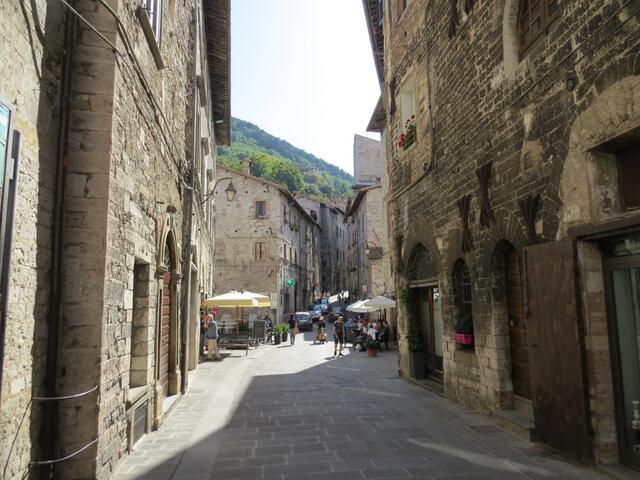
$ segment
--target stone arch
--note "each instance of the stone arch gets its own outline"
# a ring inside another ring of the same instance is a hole
[[[409,227],[402,251],[402,263],[405,274],[407,274],[412,253],[419,246],[425,249],[430,254],[433,267],[436,277],[441,272],[440,251],[432,234],[433,229],[424,221],[418,221],[416,224]]]
[[[433,258],[429,250],[423,245],[423,244],[417,243],[412,250],[407,263],[406,271],[407,281],[421,281],[434,279],[438,278],[433,263]]]

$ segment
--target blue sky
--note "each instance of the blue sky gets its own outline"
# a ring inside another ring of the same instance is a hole
[[[264,130],[352,173],[353,169],[353,136],[356,132],[363,135],[380,93],[361,0],[232,0],[231,26],[232,30],[232,87],[231,92],[233,116],[252,122]]]

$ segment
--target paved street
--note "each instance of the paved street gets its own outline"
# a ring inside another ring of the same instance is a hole
[[[193,376],[188,392],[160,430],[147,435],[137,446],[135,453],[122,463],[116,479],[193,480],[253,479],[308,480],[399,479],[598,479],[602,477],[591,470],[575,466],[538,445],[528,443],[498,428],[490,418],[472,413],[455,404],[397,377],[395,352],[383,352],[373,360],[363,353],[349,352],[342,358],[332,359],[333,345],[311,345],[311,333],[300,334],[295,345],[263,346],[244,356],[244,352],[234,351],[221,362],[205,362]]]

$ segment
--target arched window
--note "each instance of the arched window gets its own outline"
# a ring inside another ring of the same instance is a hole
[[[559,0],[520,0],[518,19],[518,34],[520,50],[521,55],[525,53],[530,46],[542,35],[547,33],[548,26],[558,17],[559,9]]]
[[[462,334],[473,335],[474,328],[473,326],[472,303],[472,291],[469,270],[464,260],[458,259],[454,265],[452,278],[453,288],[453,296],[455,308],[455,333]]]

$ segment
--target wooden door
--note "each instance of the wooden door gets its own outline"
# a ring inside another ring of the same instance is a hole
[[[509,330],[510,355],[511,363],[511,372],[514,394],[530,399],[531,395],[529,365],[529,350],[524,308],[521,271],[521,257],[518,251],[512,250],[506,254],[505,270],[505,281]]]
[[[163,388],[165,395],[168,395],[169,365],[170,326],[171,304],[171,272],[166,272],[163,277],[162,301],[161,320],[160,346],[159,365],[159,381]]]
[[[578,314],[574,246],[572,241],[558,241],[528,247],[524,250],[527,296],[529,309],[528,326],[531,390],[535,421],[536,436],[542,441],[572,457],[585,461],[591,458],[586,388],[585,384],[583,336],[580,326]]]

